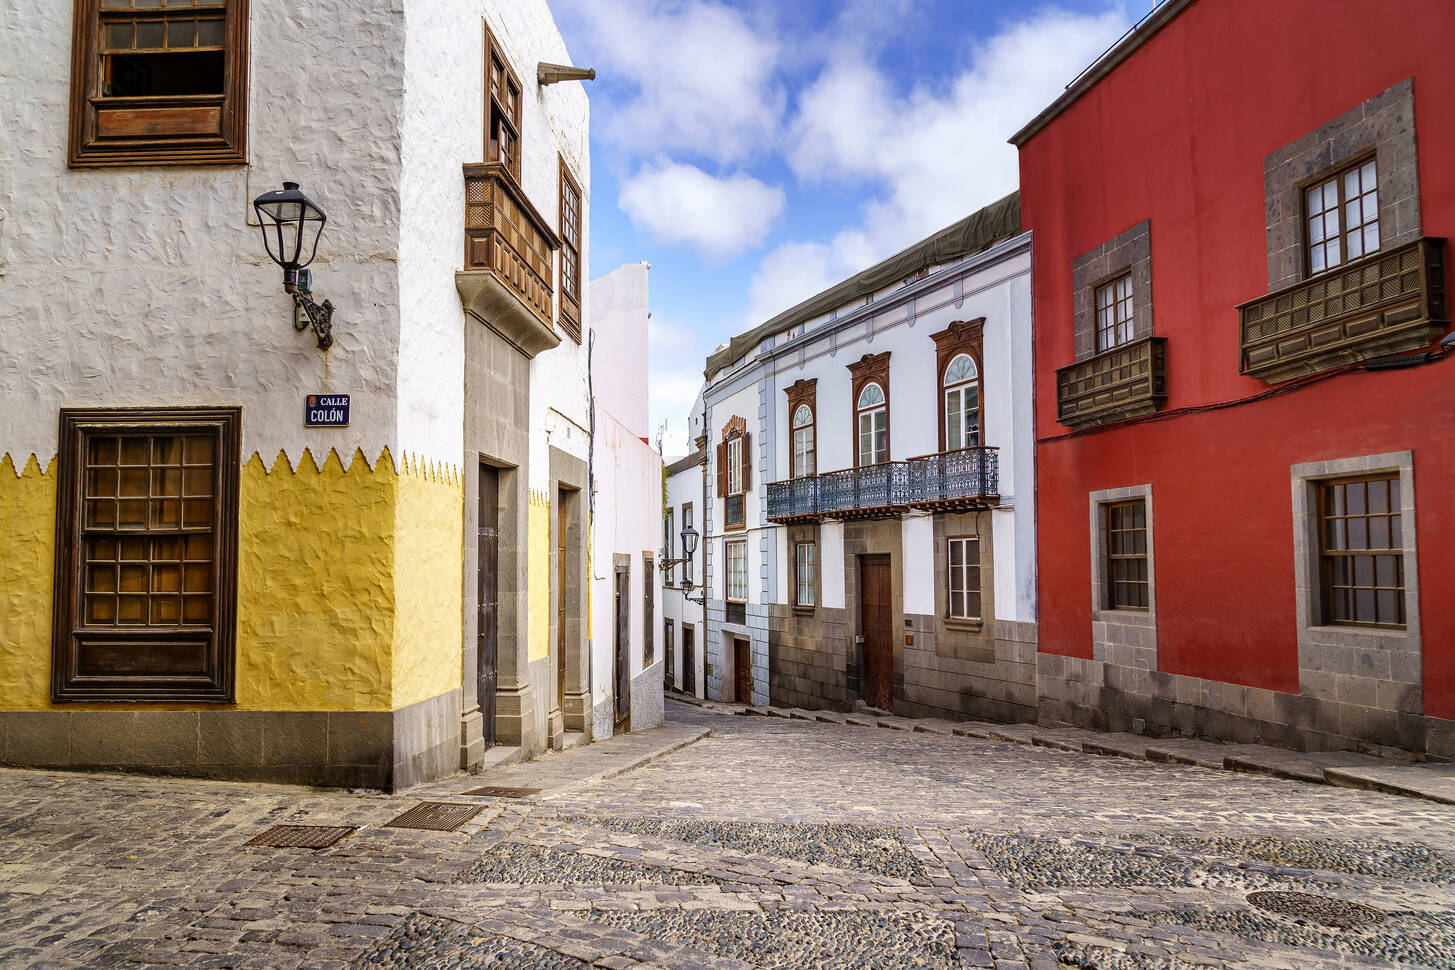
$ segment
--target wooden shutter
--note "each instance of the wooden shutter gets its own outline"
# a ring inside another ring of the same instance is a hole
[[[743,491],[747,492],[751,487],[751,441],[749,433],[744,432],[742,436],[741,454],[742,470],[742,481]]]
[[[727,493],[727,442],[722,442],[717,447],[717,497],[725,497]]]

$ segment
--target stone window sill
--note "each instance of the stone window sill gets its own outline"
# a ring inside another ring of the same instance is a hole
[[[1151,611],[1129,610],[1096,610],[1093,617],[1095,622],[1112,623],[1133,626],[1155,627],[1155,613]]]
[[[804,616],[811,616],[816,613],[817,607],[814,605],[794,605],[791,610],[795,615]]]
[[[983,629],[983,620],[946,617],[943,622],[947,630],[959,632],[978,633]]]

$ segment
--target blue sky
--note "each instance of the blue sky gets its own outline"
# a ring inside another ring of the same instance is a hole
[[[730,337],[1015,189],[1017,157],[1006,140],[1150,7],[1152,0],[1063,0],[1047,4],[981,0],[553,0],[553,10],[576,65],[595,67],[599,79],[587,84],[592,113],[590,272],[600,277],[626,261],[651,263],[651,418],[669,459],[687,451],[685,424],[707,354]]]

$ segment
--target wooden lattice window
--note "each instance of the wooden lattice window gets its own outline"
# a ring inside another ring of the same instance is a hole
[[[1127,273],[1095,288],[1096,323],[1096,351],[1101,352],[1130,342],[1133,338],[1133,291],[1131,274]]]
[[[581,215],[581,191],[564,160],[559,159],[560,193],[559,231],[561,239],[560,288],[562,296],[560,319],[564,330],[579,344],[582,338],[581,323],[581,238],[582,234]]]
[[[247,20],[248,0],[75,0],[68,161],[72,167],[174,164],[233,164],[246,162]]]
[[[1146,610],[1150,609],[1150,577],[1147,538],[1146,504],[1143,499],[1106,505],[1107,609]]]
[[[1316,274],[1376,251],[1380,248],[1380,233],[1376,163],[1372,157],[1348,166],[1327,178],[1321,179],[1304,190],[1305,218],[1305,240],[1308,274]]]
[[[1319,495],[1321,587],[1324,623],[1402,627],[1406,624],[1400,482],[1397,474],[1320,482]]]
[[[230,701],[233,695],[240,411],[233,409],[62,411],[52,694],[56,700],[174,700]]]
[[[486,85],[488,93],[486,147],[486,161],[500,164],[519,181],[521,176],[520,164],[522,117],[522,88],[518,78],[494,35],[487,28],[485,32],[486,64]]]

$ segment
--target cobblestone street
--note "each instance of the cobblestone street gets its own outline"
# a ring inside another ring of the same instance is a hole
[[[669,727],[395,795],[110,775],[0,771],[0,966],[9,967],[176,965],[207,967],[774,968],[1126,968],[1388,966],[1455,967],[1455,808],[1416,799],[1201,768],[1106,757],[989,740],[720,713],[668,702]],[[480,811],[453,832],[386,826],[421,800],[466,804]],[[355,827],[329,848],[272,848],[246,843],[278,824]],[[539,789],[522,797],[465,794],[482,785]]]

